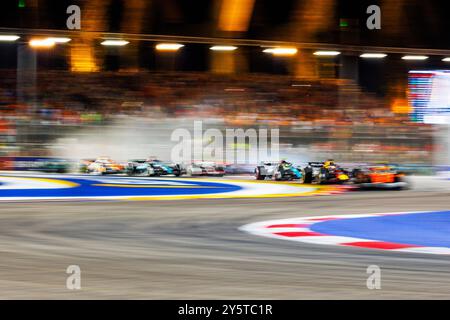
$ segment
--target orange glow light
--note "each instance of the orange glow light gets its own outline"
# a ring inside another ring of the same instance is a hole
[[[240,32],[247,31],[249,23],[252,13],[254,5],[255,0],[222,0],[222,4],[220,12],[219,21],[219,29],[225,31],[235,31]]]

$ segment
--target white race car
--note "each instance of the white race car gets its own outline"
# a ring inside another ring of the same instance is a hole
[[[201,162],[194,162],[187,166],[186,169],[186,174],[189,176],[217,176],[221,177],[225,174],[225,170],[223,165],[218,164],[214,162],[203,161]]]
[[[263,180],[267,177],[272,178],[278,167],[278,163],[274,162],[262,162],[260,165],[255,168],[255,176],[257,180]]]

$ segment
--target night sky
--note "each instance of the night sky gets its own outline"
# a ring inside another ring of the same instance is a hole
[[[450,23],[443,1],[431,0],[398,0],[405,3],[403,10],[396,15],[402,19],[388,19],[394,8],[381,4],[391,0],[360,0],[356,1],[344,0],[336,0],[335,12],[329,16],[329,28],[314,35],[314,39],[304,39],[302,29],[294,33],[285,31],[295,21],[293,12],[299,5],[304,7],[315,0],[256,0],[247,32],[220,32],[217,27],[217,19],[214,15],[214,0],[151,0],[151,10],[146,11],[141,33],[150,34],[175,35],[270,40],[301,42],[320,42],[324,43],[369,46],[384,46],[420,48],[450,49],[450,41],[448,34]],[[44,29],[66,30],[66,8],[74,3],[82,8],[82,26],[83,24],[83,8],[88,0],[39,0],[39,6],[37,10],[31,6],[32,0],[2,0],[2,10],[0,11],[0,32],[9,33],[6,29],[1,28]],[[359,61],[358,82],[365,89],[380,95],[386,95],[388,85],[407,79],[407,72],[412,69],[448,69],[449,65],[441,61],[442,57],[432,56],[426,62],[411,64],[401,62],[399,54],[392,54],[382,61]],[[282,59],[272,59],[257,47],[241,47],[240,51],[248,58],[248,71],[275,74],[289,74],[288,62]],[[176,55],[175,69],[181,71],[208,71],[209,50],[207,44],[188,44]],[[62,47],[49,52],[39,53],[38,67],[68,70],[67,49]],[[121,32],[125,0],[111,0],[106,12],[107,26],[103,32]],[[139,67],[148,70],[160,70],[159,62],[151,48],[153,44],[146,42],[141,42],[137,51]],[[17,51],[16,44],[0,44],[0,68],[15,68],[17,64]],[[105,52],[102,69],[112,72],[126,66],[122,55],[113,49],[99,48]],[[382,30],[367,30],[366,25],[367,14],[365,9],[372,4],[380,5],[382,12]],[[348,23],[347,27],[339,26],[342,21]],[[25,7],[19,7],[20,2],[25,3]]]
[[[396,22],[396,27],[401,31],[395,34],[386,29],[393,26],[383,26],[383,18],[391,9],[388,5],[382,6],[382,30],[376,31],[370,31],[364,26],[367,18],[366,7],[372,4],[381,4],[380,0],[360,0],[356,1],[344,0],[336,0],[336,9],[333,16],[328,17],[332,23],[329,30],[316,35],[316,41],[332,43],[347,42],[342,36],[343,31],[339,26],[340,19],[349,19],[357,24],[351,31],[357,33],[357,37],[351,37],[349,42],[353,44],[387,46],[421,47],[426,48],[450,48],[450,41],[447,33],[450,29],[450,20],[445,9],[444,1],[432,0],[407,0],[400,20]],[[213,0],[151,0],[152,7],[147,14],[143,28],[143,33],[154,34],[169,34],[214,37],[217,33],[214,27],[213,6]],[[38,12],[34,12],[30,6],[31,0],[2,0],[2,9],[0,13],[0,27],[7,28],[29,28],[58,29],[65,30],[66,15],[65,10],[70,4],[78,4],[82,9],[86,0],[40,0]],[[301,29],[294,39],[288,34],[272,32],[292,21],[292,12],[298,2],[308,5],[309,0],[256,0],[248,32],[244,34],[229,34],[242,38],[301,41]],[[124,0],[111,0],[107,12],[109,22],[107,30],[98,31],[120,32]],[[25,2],[25,8],[18,7],[19,2]]]

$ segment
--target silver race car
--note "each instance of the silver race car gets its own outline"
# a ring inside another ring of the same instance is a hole
[[[214,176],[221,177],[226,174],[225,173],[225,169],[223,165],[218,164],[214,162],[206,161],[202,161],[200,162],[193,162],[186,167],[186,174],[189,176]]]

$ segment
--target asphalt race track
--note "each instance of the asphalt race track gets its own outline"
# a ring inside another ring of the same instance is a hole
[[[166,201],[123,201],[5,202],[0,204],[0,298],[5,299],[201,299],[373,299],[418,298],[450,299],[450,256],[395,252],[356,248],[320,245],[265,238],[243,232],[237,228],[249,223],[267,220],[312,216],[389,212],[450,210],[450,181],[432,182],[420,177],[410,191],[364,191],[322,196],[271,198],[201,199]],[[66,268],[70,265],[79,265],[81,269],[82,290],[68,290],[66,286]],[[377,264],[381,269],[381,290],[368,290],[366,267]]]

